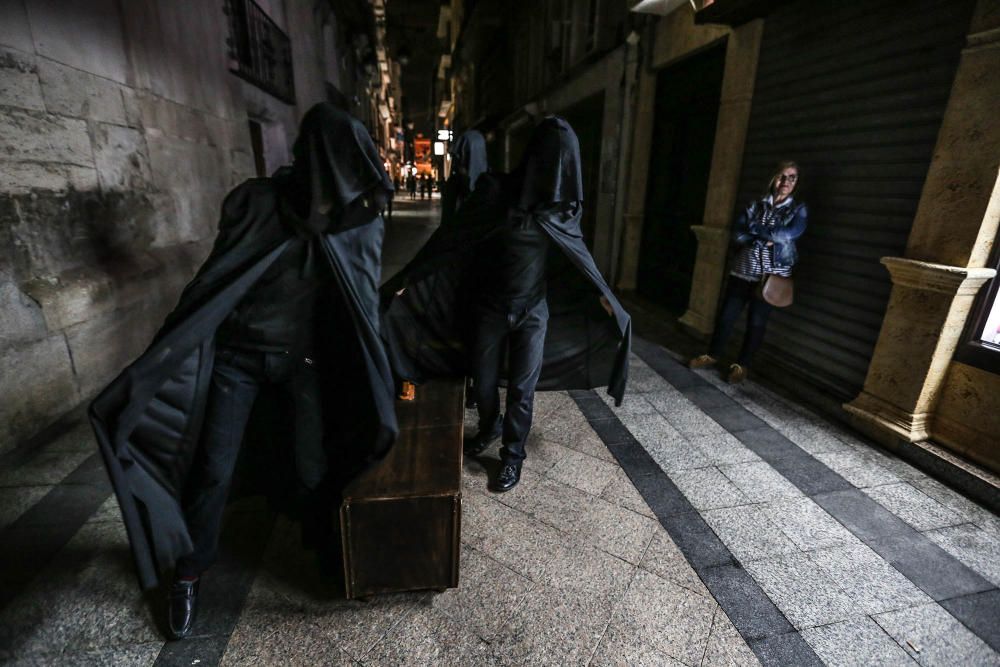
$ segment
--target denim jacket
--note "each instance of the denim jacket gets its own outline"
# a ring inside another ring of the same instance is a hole
[[[807,225],[808,212],[805,204],[791,200],[788,204],[776,208],[774,214],[774,226],[770,228],[762,222],[766,201],[766,197],[750,203],[737,218],[733,231],[733,240],[737,246],[745,246],[756,240],[773,241],[773,266],[788,269],[794,266],[798,258],[795,241],[804,233]]]

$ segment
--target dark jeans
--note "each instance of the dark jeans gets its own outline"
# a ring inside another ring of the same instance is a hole
[[[736,320],[744,308],[748,306],[747,326],[742,347],[737,361],[740,365],[749,366],[755,353],[762,343],[768,318],[774,307],[756,296],[758,283],[730,276],[727,285],[722,308],[711,339],[709,354],[717,359],[721,356]]]
[[[274,384],[286,398],[291,410],[287,422],[293,426],[297,474],[308,491],[316,490],[325,476],[327,464],[323,441],[320,378],[317,366],[301,356],[281,353],[270,353],[219,348],[216,353],[199,450],[195,456],[185,490],[183,509],[194,547],[193,552],[178,560],[176,566],[177,576],[198,576],[214,562],[217,554],[222,517],[245,429],[257,394],[264,384]]]
[[[525,443],[531,426],[535,388],[541,372],[549,311],[546,301],[542,299],[536,305],[517,314],[482,307],[477,313],[478,322],[474,350],[474,390],[478,406],[480,433],[494,433],[501,431],[503,445],[501,453],[504,462],[520,462],[526,458]],[[505,350],[508,352],[506,411],[500,424],[499,378]]]

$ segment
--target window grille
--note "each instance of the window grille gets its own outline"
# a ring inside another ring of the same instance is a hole
[[[227,42],[231,71],[286,103],[295,104],[295,98],[292,59],[290,39],[253,0],[225,0],[225,12],[228,17],[230,35]]]

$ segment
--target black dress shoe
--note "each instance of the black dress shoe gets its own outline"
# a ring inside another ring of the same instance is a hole
[[[465,439],[463,448],[466,455],[471,456],[477,456],[487,449],[491,445],[497,442],[501,438],[502,431],[499,429],[489,434],[478,434],[469,438]]]
[[[191,633],[196,614],[199,579],[192,580],[176,579],[171,587],[168,596],[168,622],[171,639],[183,639]]]
[[[522,463],[519,462],[515,463],[505,463],[493,483],[491,489],[496,492],[505,492],[511,489],[518,484],[521,475]]]

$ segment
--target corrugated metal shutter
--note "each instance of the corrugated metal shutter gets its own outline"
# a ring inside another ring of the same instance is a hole
[[[774,313],[757,364],[758,370],[775,376],[791,374],[842,400],[860,392],[884,314],[891,286],[888,273],[878,260],[884,256],[900,256],[904,251],[971,16],[971,0],[948,0],[874,3],[869,0],[821,2],[801,0],[781,7],[766,18],[744,159],[739,200],[743,203],[762,193],[779,159],[794,159],[802,166],[803,198],[810,208],[810,226],[800,245],[800,262],[796,269],[796,305]]]

